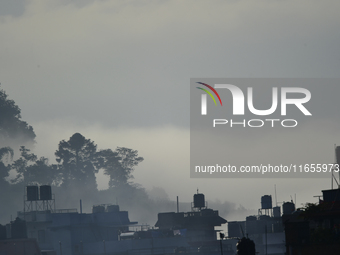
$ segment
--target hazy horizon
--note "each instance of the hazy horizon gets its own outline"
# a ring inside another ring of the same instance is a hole
[[[189,92],[190,78],[205,77],[227,78],[231,77],[258,78],[276,77],[283,78],[337,78],[340,61],[340,37],[338,31],[340,20],[338,13],[340,3],[334,0],[318,1],[252,1],[248,0],[234,1],[125,1],[73,0],[53,1],[29,0],[13,1],[5,0],[0,3],[0,32],[2,36],[0,51],[0,77],[1,87],[22,110],[22,119],[32,125],[37,136],[34,152],[39,156],[49,157],[50,163],[55,163],[54,154],[60,141],[69,139],[74,133],[78,132],[95,142],[99,149],[114,149],[118,146],[136,149],[145,160],[134,170],[134,181],[150,191],[155,187],[161,187],[173,202],[179,196],[181,202],[190,202],[197,189],[206,195],[207,200],[233,203],[237,207],[255,211],[260,207],[261,195],[274,195],[274,185],[276,185],[278,202],[289,201],[296,193],[298,207],[307,202],[317,202],[316,195],[331,187],[331,179],[190,179],[189,174]],[[324,113],[319,109],[325,120],[325,127],[317,118],[308,132],[317,136],[318,144],[295,144],[299,148],[314,146],[320,147],[319,157],[328,163],[334,161],[334,144],[340,144],[340,120],[330,113]],[[100,173],[97,177],[99,190],[107,188],[108,178]],[[265,145],[272,145],[272,137],[267,137]]]

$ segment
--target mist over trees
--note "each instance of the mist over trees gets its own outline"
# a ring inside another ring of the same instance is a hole
[[[138,155],[138,150],[118,146],[115,150],[109,149],[98,150],[95,142],[78,133],[73,134],[70,138],[59,142],[55,155],[56,164],[49,164],[50,160],[44,156],[40,157],[30,150],[35,141],[35,135],[32,126],[21,120],[21,111],[14,101],[9,99],[5,91],[0,90],[0,190],[1,194],[0,199],[1,209],[0,222],[5,223],[9,221],[11,217],[15,217],[16,212],[22,210],[25,185],[52,185],[52,189],[55,194],[57,208],[78,208],[79,200],[83,199],[84,211],[90,212],[93,205],[97,204],[118,202],[122,209],[128,210],[145,211],[143,215],[149,216],[155,206],[143,187],[132,182],[134,170],[144,159]],[[96,175],[100,171],[108,177],[108,189],[99,191],[97,187]],[[140,213],[137,220],[149,221],[148,217],[143,217]],[[12,159],[15,153],[15,160]]]
[[[79,199],[83,199],[89,212],[93,204],[114,203],[117,201],[128,201],[132,204],[136,204],[135,199],[148,199],[144,189],[130,181],[133,177],[132,173],[134,169],[139,163],[143,161],[143,158],[138,156],[138,151],[129,148],[119,147],[115,150],[107,149],[98,151],[96,144],[79,133],[75,133],[67,140],[63,140],[59,142],[58,149],[55,153],[57,164],[49,164],[49,160],[45,157],[39,157],[22,145],[19,150],[21,156],[13,161],[13,150],[9,147],[4,147],[0,149],[0,178],[2,193],[12,194],[14,189],[17,196],[20,192],[22,193],[13,200],[19,200],[23,197],[25,186],[30,185],[52,185],[54,193],[57,195],[57,204],[65,208],[73,208],[78,206]],[[100,169],[109,177],[109,186],[107,192],[99,191],[97,188],[96,175]],[[10,170],[15,173],[15,177],[8,179]],[[16,208],[17,211],[23,208]]]
[[[130,148],[118,147],[114,150],[110,148],[98,150],[96,142],[78,133],[74,134],[58,143],[58,148],[55,152],[55,158],[51,160],[43,156],[38,156],[31,151],[31,147],[35,142],[35,134],[32,127],[22,120],[20,115],[21,111],[14,101],[7,98],[7,94],[0,89],[0,203],[0,223],[8,223],[11,218],[15,218],[17,211],[23,211],[23,200],[26,185],[52,185],[52,191],[55,195],[57,209],[79,208],[79,200],[82,199],[83,212],[91,212],[93,205],[106,204],[119,204],[121,209],[129,211],[130,219],[143,224],[147,223],[151,225],[155,224],[159,212],[176,211],[176,203],[170,200],[165,191],[161,188],[157,187],[148,192],[140,185],[133,182],[133,172],[138,165],[143,162],[144,158],[138,155],[138,151]],[[96,176],[99,172],[108,177],[108,188],[104,190],[98,190]],[[179,203],[182,211],[190,210],[190,203]],[[227,204],[226,214],[232,209],[231,205]],[[226,204],[216,203],[217,207]],[[55,165],[49,162],[56,160]],[[56,146],[51,143],[51,147]]]
[[[10,166],[9,164],[10,169],[16,173],[16,177],[10,180],[12,184],[35,185],[41,185],[46,184],[59,186],[60,182],[60,178],[58,170],[56,165],[49,165],[48,158],[44,157],[40,157],[40,158],[24,146],[21,146],[19,150],[20,152],[20,158],[16,159]]]
[[[36,136],[33,130],[32,126],[28,125],[25,121],[21,120],[21,109],[16,105],[14,101],[8,98],[8,96],[4,90],[0,89],[0,143],[2,147],[9,146],[13,147],[18,144],[23,145],[33,145],[35,141]]]
[[[4,147],[0,149],[0,190],[1,192],[5,191],[9,184],[6,180],[7,177],[8,179],[9,173],[9,169],[6,164],[5,166],[5,161],[9,162],[8,161],[10,156],[10,159],[13,159],[14,152],[13,151],[10,147]]]
[[[62,182],[61,186],[64,188],[68,188],[72,186],[83,187],[89,190],[96,190],[97,186],[95,174],[98,173],[97,161],[97,145],[93,144],[95,143],[89,139],[87,139],[79,133],[74,133],[68,141],[62,140],[59,144],[58,149],[55,153],[56,159],[58,163],[58,167],[61,173]]]
[[[144,160],[142,157],[138,157],[138,151],[127,148],[122,147],[118,147],[114,152],[110,149],[102,150],[98,153],[99,159],[99,167],[104,169],[104,173],[110,177],[109,184],[109,188],[117,188],[123,185],[126,185],[130,179],[134,179],[132,174],[134,167]]]

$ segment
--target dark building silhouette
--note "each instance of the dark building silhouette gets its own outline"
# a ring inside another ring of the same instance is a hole
[[[245,221],[228,221],[228,238],[237,238],[249,244],[248,237],[253,242],[256,249],[256,254],[261,255],[284,255],[286,250],[285,245],[285,237],[281,214],[281,207],[278,206],[272,207],[272,197],[269,195],[265,195],[261,197],[261,207],[258,211],[258,215],[251,215],[246,217]],[[296,206],[291,202],[287,202],[282,205],[284,213],[292,213],[291,209]],[[240,248],[239,254],[246,254],[243,253],[245,249]],[[253,248],[248,251],[253,253]],[[241,243],[241,247],[243,247]],[[291,205],[287,206],[284,205]]]
[[[75,209],[58,210],[49,202],[52,197],[49,187],[40,186],[40,201],[30,201],[26,199],[23,213],[18,211],[18,217],[26,221],[28,237],[36,239],[42,251],[53,250],[58,255],[62,254],[75,255],[132,254],[152,254],[156,255],[180,253],[195,254],[199,251],[201,255],[220,255],[222,250],[224,255],[235,255],[237,239],[217,241],[217,232],[214,228],[228,222],[218,215],[218,211],[207,208],[203,194],[195,194],[191,212],[177,212],[159,213],[157,222],[154,228],[139,225],[135,222],[129,221],[128,211],[121,211],[118,205],[94,205],[91,213],[80,213]]]
[[[5,240],[7,237],[7,233],[6,226],[0,224],[0,240]]]
[[[305,210],[300,210],[290,215],[283,215],[283,222],[285,227],[287,255],[311,255],[324,254],[331,255],[340,254],[340,189],[333,189],[331,190],[323,190],[323,200],[319,200],[319,204],[311,204],[306,207]]]
[[[11,224],[11,237],[14,239],[22,239],[27,238],[27,232],[26,225],[26,221],[21,219],[18,216],[13,223],[12,221]]]

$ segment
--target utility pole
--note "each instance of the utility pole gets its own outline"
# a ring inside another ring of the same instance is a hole
[[[224,239],[225,235],[223,233],[219,233],[220,235],[220,245],[221,255],[223,255],[223,249],[222,240]]]

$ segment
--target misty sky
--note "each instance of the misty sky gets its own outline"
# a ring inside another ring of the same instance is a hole
[[[157,0],[153,1],[67,0],[24,0],[18,1],[0,0],[0,85],[22,110],[22,118],[33,126],[37,136],[36,154],[50,158],[50,164],[55,162],[54,153],[60,140],[69,138],[73,133],[78,132],[97,143],[99,149],[114,148],[121,146],[137,149],[145,159],[135,171],[135,181],[147,188],[162,187],[173,200],[178,194],[182,201],[190,202],[197,187],[211,200],[231,201],[253,209],[260,208],[260,195],[273,194],[276,183],[279,201],[287,201],[297,193],[298,204],[318,201],[313,196],[330,187],[330,179],[279,180],[271,179],[220,179],[198,180],[189,178],[189,78],[233,77],[256,78],[276,77],[307,78],[339,78],[340,56],[340,19],[339,14],[340,2],[336,0],[247,0],[211,1],[195,0],[177,1]],[[326,129],[320,123],[308,131],[317,134],[320,153],[325,162],[333,161],[333,147],[335,143],[340,144],[340,119],[331,119]],[[100,189],[106,187],[108,178],[98,175]]]

